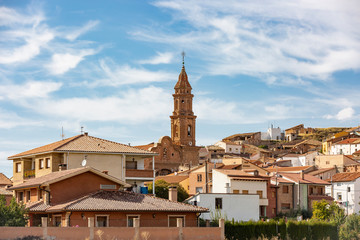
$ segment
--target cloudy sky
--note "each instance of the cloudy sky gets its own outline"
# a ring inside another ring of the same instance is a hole
[[[8,156],[61,139],[62,127],[66,138],[79,134],[81,126],[93,136],[134,145],[145,144],[156,141],[163,135],[170,135],[170,118],[173,106],[171,94],[181,68],[181,52],[186,51],[185,65],[194,93],[194,111],[197,116],[197,145],[207,145],[229,135],[242,132],[265,131],[270,123],[283,129],[302,123],[307,127],[354,126],[360,125],[360,1],[332,0],[272,1],[130,1],[59,1],[0,1],[0,168],[7,176],[12,177],[12,163],[6,160]]]

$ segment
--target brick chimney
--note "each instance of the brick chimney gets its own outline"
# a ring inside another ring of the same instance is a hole
[[[303,181],[304,179],[304,173],[303,169],[300,173],[300,177]]]
[[[176,201],[177,203],[177,187],[175,186],[169,186],[169,200],[172,201]]]

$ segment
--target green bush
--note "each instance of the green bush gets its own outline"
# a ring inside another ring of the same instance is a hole
[[[6,203],[5,198],[4,196],[0,196],[0,226],[24,226],[26,225],[28,220],[27,215],[26,217],[28,211],[27,210],[23,204],[18,204],[13,196],[10,203],[7,207]]]
[[[354,214],[350,214],[346,219],[345,223],[342,226],[341,224],[339,236],[341,240],[355,240],[360,239],[360,215]]]

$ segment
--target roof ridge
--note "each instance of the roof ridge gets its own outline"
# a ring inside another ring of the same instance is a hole
[[[69,138],[73,138],[63,144],[53,149],[53,151],[57,150],[57,149],[62,147],[79,138],[82,136],[85,136],[81,134],[80,135],[76,135],[72,137]],[[66,140],[65,138],[64,140]]]

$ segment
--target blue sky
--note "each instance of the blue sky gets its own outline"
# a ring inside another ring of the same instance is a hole
[[[186,51],[185,65],[194,93],[194,112],[198,116],[196,133],[198,146],[210,144],[229,135],[242,132],[265,131],[271,122],[283,129],[302,123],[309,127],[352,126],[360,125],[360,28],[359,1],[208,1],[14,1],[0,1],[0,170],[10,177],[12,173],[12,163],[5,158],[13,154],[59,140],[62,126],[66,137],[79,134],[81,125],[90,135],[133,145],[145,144],[156,141],[162,136],[170,134],[170,120],[173,104],[171,95],[181,68],[181,52]]]

